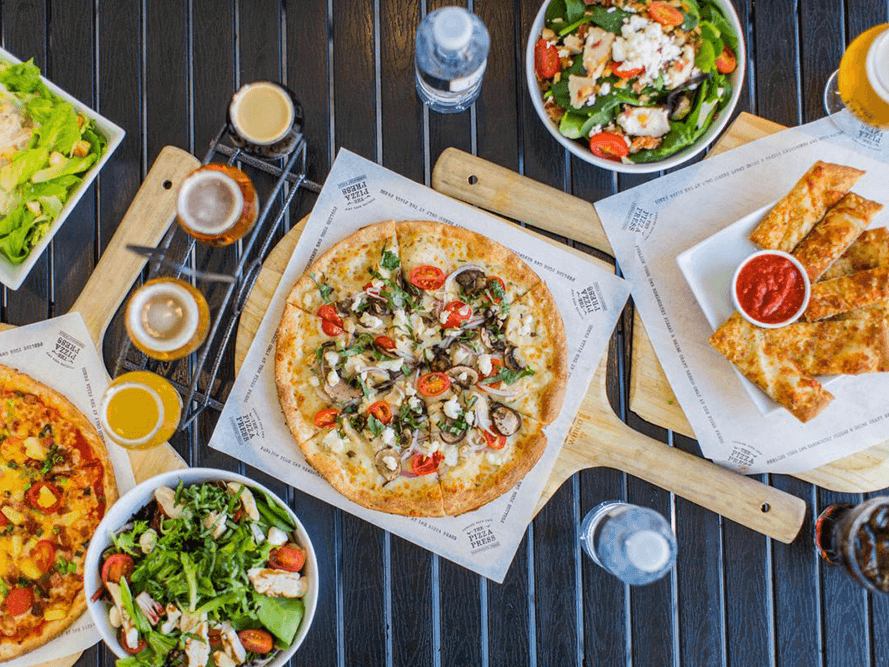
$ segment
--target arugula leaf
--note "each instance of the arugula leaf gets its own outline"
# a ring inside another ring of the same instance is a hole
[[[270,598],[266,596],[255,594],[254,599],[257,605],[257,616],[262,625],[272,633],[285,648],[291,644],[301,623],[304,613],[304,604],[301,599],[281,598]]]
[[[715,61],[716,55],[713,43],[705,40],[701,42],[700,48],[695,60],[695,65],[703,72],[711,72],[715,67]]]
[[[683,30],[687,32],[695,28],[699,23],[701,15],[699,6],[695,0],[683,0],[680,8],[684,17],[684,20],[680,27]]]
[[[563,37],[574,31],[583,24],[592,22],[605,30],[616,34],[620,34],[624,19],[633,15],[620,9],[615,9],[611,11],[607,8],[597,6],[586,9],[587,14],[577,19],[568,18],[570,25],[560,30],[559,35]]]
[[[566,0],[552,0],[547,8],[545,16],[545,22],[548,27],[552,29],[556,29],[562,27],[566,24],[565,18],[567,13]]]
[[[397,270],[400,266],[400,259],[396,254],[388,250],[383,250],[380,266],[388,270]]]
[[[720,32],[720,36],[730,47],[736,54],[738,50],[738,38],[729,22],[718,7],[709,3],[701,10],[701,16],[713,24]]]
[[[326,284],[317,280],[316,280],[314,272],[310,272],[309,275],[310,279],[314,282],[319,291],[322,300],[326,305],[331,303],[330,295],[333,291],[333,288]]]
[[[151,627],[139,608],[134,602],[126,577],[121,577],[119,582],[121,595],[121,600],[125,611],[129,615],[137,629],[142,633],[146,633],[150,631]]]
[[[531,369],[525,368],[518,370],[510,370],[505,367],[501,367],[497,375],[492,376],[481,381],[480,384],[489,385],[501,381],[509,385],[513,384],[522,378],[535,375],[535,371]]]
[[[379,437],[382,433],[385,427],[374,415],[369,415],[367,422],[367,427],[372,433],[375,437]]]

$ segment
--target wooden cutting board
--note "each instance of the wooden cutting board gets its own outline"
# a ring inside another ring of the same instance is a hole
[[[440,191],[478,206],[582,242],[609,254],[613,254],[597,214],[591,204],[460,151],[448,150],[440,156],[433,173],[433,186]],[[637,311],[634,316],[629,407],[643,419],[693,438],[694,434],[664,375]],[[889,486],[889,441],[805,473],[799,473],[793,476],[829,489],[844,492],[869,492]],[[714,155],[782,130],[785,126],[742,112],[709,153]],[[559,211],[559,216],[552,216],[552,211]]]

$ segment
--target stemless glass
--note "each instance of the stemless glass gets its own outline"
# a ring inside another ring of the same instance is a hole
[[[122,374],[110,384],[103,396],[100,409],[100,421],[107,437],[121,446],[131,449],[147,449],[161,444],[166,441],[175,433],[181,416],[182,401],[172,384],[160,375],[147,371],[136,371]]]

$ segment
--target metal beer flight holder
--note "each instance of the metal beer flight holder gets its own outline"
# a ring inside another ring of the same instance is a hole
[[[301,133],[292,152],[282,158],[264,160],[245,153],[242,149],[222,143],[228,131],[225,125],[216,136],[202,162],[207,164],[215,160],[231,165],[237,161],[243,166],[277,177],[251,230],[241,240],[227,248],[239,248],[237,265],[230,274],[209,273],[202,268],[191,266],[196,241],[174,221],[156,249],[130,247],[137,253],[149,252],[147,280],[160,277],[186,278],[194,276],[209,286],[204,292],[211,309],[211,321],[208,336],[197,351],[178,360],[160,361],[149,357],[137,349],[126,335],[118,355],[113,375],[117,377],[123,371],[152,371],[166,378],[179,392],[183,402],[183,410],[178,430],[186,429],[208,406],[220,412],[223,406],[222,387],[216,387],[219,370],[243,308],[258,276],[264,260],[294,198],[305,189],[319,193],[322,186],[307,179],[307,143]],[[184,239],[175,246],[184,250],[170,250],[177,235]],[[208,262],[213,253],[205,253],[204,264]],[[289,188],[279,202],[286,183]],[[254,254],[253,249],[261,237],[261,242]],[[223,287],[219,303],[214,303]]]

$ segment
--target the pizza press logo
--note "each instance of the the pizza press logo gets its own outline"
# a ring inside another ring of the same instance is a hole
[[[348,211],[359,209],[373,202],[375,198],[371,195],[367,185],[367,176],[363,174],[338,184],[337,185],[346,201],[345,210]]]
[[[470,547],[470,552],[474,555],[493,549],[500,547],[500,543],[497,537],[491,528],[492,519],[486,519],[471,524],[463,528],[463,531],[469,541]]]
[[[255,409],[247,413],[229,418],[232,430],[239,445],[243,446],[249,444],[252,439],[264,437],[264,429]]]
[[[54,344],[46,353],[52,360],[66,368],[73,368],[76,359],[85,346],[82,342],[72,336],[64,331],[60,331]]]

